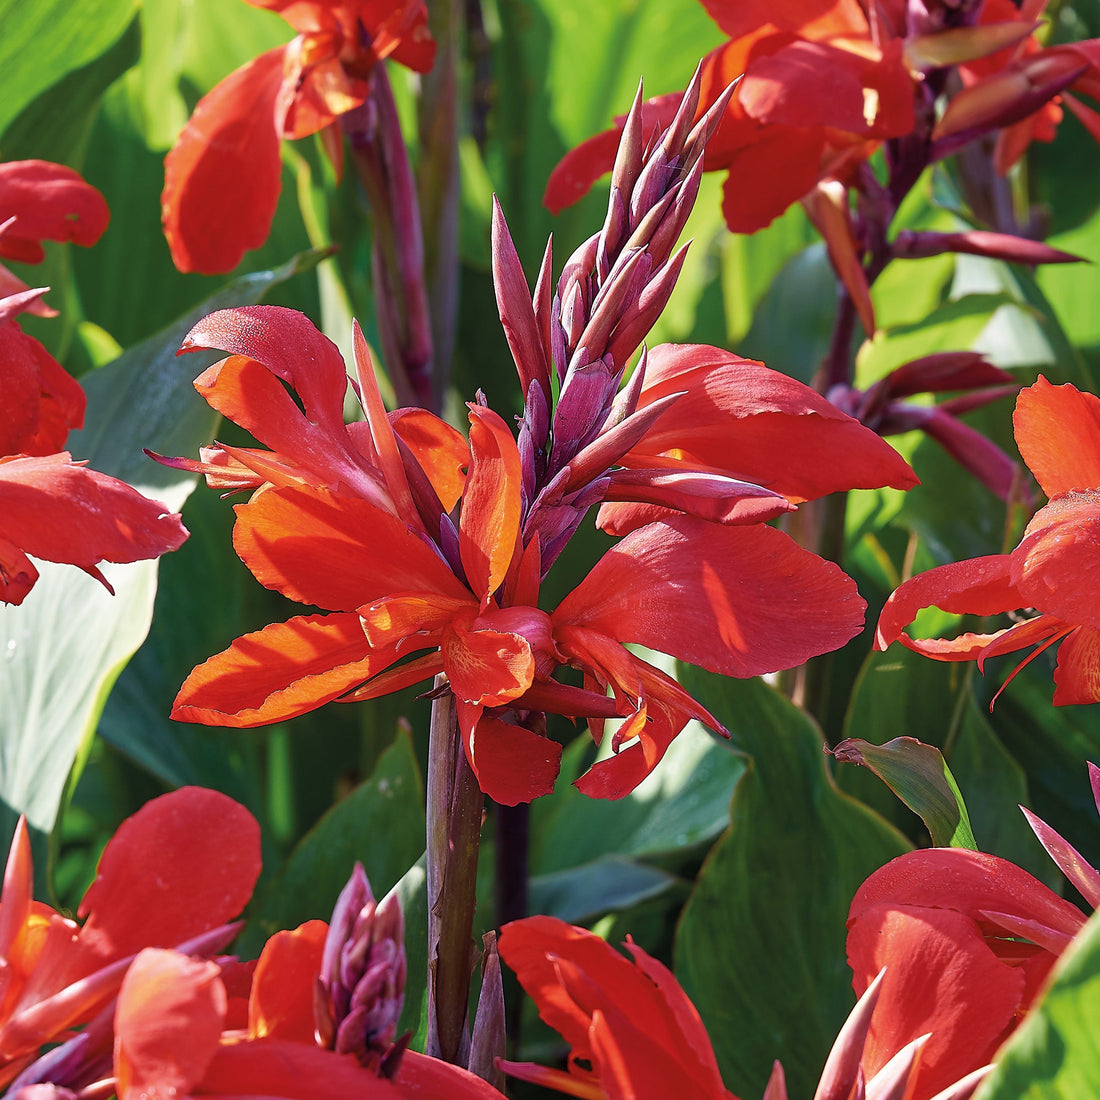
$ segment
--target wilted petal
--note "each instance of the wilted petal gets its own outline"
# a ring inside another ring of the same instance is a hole
[[[22,262],[37,263],[45,259],[40,240],[50,240],[88,246],[95,244],[107,227],[110,214],[103,196],[70,167],[41,160],[23,160],[0,164],[0,222],[13,217],[17,220],[0,237],[0,256]]]

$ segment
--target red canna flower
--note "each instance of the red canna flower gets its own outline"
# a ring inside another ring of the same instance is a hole
[[[947,1084],[989,1062],[1035,1001],[1054,963],[1086,921],[1084,913],[1017,866],[999,857],[962,849],[936,848],[905,853],[871,875],[854,897],[848,920],[848,958],[856,991],[862,992],[881,967],[887,968],[879,1004],[868,1038],[867,1068],[872,1072],[900,1045],[931,1032],[921,1057],[913,1100],[925,1100]],[[1028,811],[1023,811],[1040,841],[1091,906],[1100,905],[1100,876],[1065,839]],[[1100,811],[1100,770],[1089,764],[1093,792]]]
[[[213,484],[256,489],[250,501],[236,506],[235,549],[262,584],[331,613],[302,616],[244,637],[194,671],[181,689],[172,714],[178,719],[243,728],[289,718],[340,697],[370,699],[444,672],[455,695],[466,750],[484,792],[502,803],[527,801],[553,789],[561,746],[515,721],[526,713],[547,711],[592,719],[597,737],[604,717],[626,717],[612,745],[622,749],[578,781],[582,791],[601,797],[622,797],[647,775],[691,716],[722,727],[673,680],[623,647],[639,643],[727,675],[750,676],[795,664],[843,644],[859,630],[864,605],[849,577],[764,525],[726,526],[679,514],[631,531],[551,614],[538,608],[542,541],[522,538],[523,461],[509,427],[487,407],[471,404],[469,444],[431,414],[408,410],[386,417],[363,340],[356,338],[356,366],[367,422],[343,425],[344,366],[338,352],[302,315],[271,306],[216,313],[191,332],[184,347],[214,347],[234,353],[201,376],[196,385],[212,404],[276,449],[272,452],[214,447],[202,463],[168,460],[207,473]],[[583,688],[560,682],[553,673],[566,664],[583,672]],[[305,413],[289,398],[279,378],[298,389]]]
[[[561,1034],[571,1049],[566,1072],[528,1063],[505,1062],[502,1067],[512,1075],[578,1098],[630,1097],[646,1100],[684,1095],[703,1100],[735,1100],[722,1081],[714,1053],[699,1014],[670,971],[629,939],[625,945],[632,959],[628,960],[597,935],[551,917],[535,916],[504,925],[499,942],[500,954],[537,1005],[542,1019]]]
[[[711,1043],[696,1009],[669,969],[628,939],[629,961],[596,934],[550,917],[536,916],[507,924],[501,933],[500,952],[538,1008],[542,1019],[561,1034],[570,1049],[565,1071],[530,1063],[502,1062],[502,1069],[514,1076],[584,1100],[660,1100],[683,1094],[695,1100],[736,1100],[723,1084]],[[888,1059],[871,1060],[882,1048],[868,1045],[868,1032],[879,1018],[883,980],[882,974],[869,984],[838,1035],[824,1067],[815,1097],[819,1100],[865,1096],[873,1100],[901,1097],[912,1100],[928,1035],[920,1035],[893,1048]],[[967,1100],[990,1068],[980,1065],[975,1072],[952,1082],[935,1100]],[[762,1100],[788,1100],[783,1067],[777,1060]]]
[[[873,152],[880,140],[901,136],[914,128],[914,79],[904,58],[902,39],[885,36],[882,16],[872,25],[858,0],[801,0],[776,6],[732,0],[702,0],[708,12],[730,41],[704,58],[700,115],[732,80],[743,77],[703,158],[705,170],[728,170],[722,209],[731,232],[751,233],[762,228],[826,177],[843,177]],[[553,213],[578,200],[611,167],[619,132],[614,129],[589,140],[566,155],[549,179],[544,200]],[[679,100],[678,94],[649,100],[642,115],[645,130],[667,123]]]
[[[881,650],[895,640],[936,660],[955,661],[977,659],[980,670],[991,657],[1037,646],[1009,677],[1044,649],[1061,642],[1055,674],[1055,706],[1100,700],[1100,614],[1094,606],[1092,581],[1100,522],[1095,499],[1100,491],[1100,400],[1069,385],[1054,386],[1041,375],[1034,385],[1020,392],[1014,416],[1015,436],[1021,455],[1050,501],[1031,520],[1019,545],[1011,552],[941,566],[904,582],[889,598],[880,616],[874,645]],[[954,639],[915,639],[903,632],[921,608],[934,605],[954,614],[990,615],[1031,609],[1036,612],[995,633],[965,633]]]
[[[281,187],[280,141],[327,131],[334,136],[329,147],[341,148],[334,127],[340,117],[362,104],[369,94],[369,71],[386,56],[422,73],[432,68],[435,46],[427,30],[427,11],[424,0],[246,0],[281,15],[298,34],[287,46],[270,50],[234,71],[202,99],[166,159],[162,210],[164,230],[174,262],[180,270],[219,273],[233,269],[246,251],[261,246],[268,234]]]
[[[70,430],[83,426],[86,398],[80,386],[37,340],[23,332],[15,318],[22,312],[53,314],[41,301],[44,289],[30,289],[0,264],[0,465],[0,601],[20,605],[40,575],[28,556],[76,565],[112,589],[97,567],[103,561],[123,563],[152,558],[178,547],[187,536],[180,519],[122,482],[75,463],[63,449]],[[69,168],[38,161],[0,163],[0,255],[33,263],[43,259],[41,239],[93,244],[105,229],[109,215],[103,197]]]
[[[197,954],[224,948],[240,927],[227,924],[246,904],[260,870],[259,826],[246,810],[219,792],[187,787],[153,800],[122,824],[105,849],[97,873],[78,910],[82,926],[32,898],[33,870],[26,821],[19,822],[6,868],[0,906],[0,1087],[5,1087],[37,1058],[41,1045],[59,1040],[71,1028],[86,1022],[114,997],[135,953],[150,945],[184,945]]]
[[[146,1095],[267,1096],[312,1100],[392,1100],[445,1097],[461,1100],[499,1100],[502,1094],[466,1070],[405,1050],[391,1079],[361,1065],[356,1055],[323,1048],[314,1038],[314,995],[321,969],[327,928],[323,921],[311,921],[295,930],[277,933],[266,943],[246,992],[247,1018],[235,1020],[238,972],[217,963],[191,959],[175,951],[144,950],[131,965],[121,988],[115,1020],[115,1076],[119,1100],[137,1100]]]

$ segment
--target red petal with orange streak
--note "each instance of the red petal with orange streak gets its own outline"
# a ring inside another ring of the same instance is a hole
[[[881,650],[897,639],[923,608],[935,605],[945,611],[958,614],[992,615],[1024,607],[1026,603],[1011,582],[1009,555],[992,555],[940,566],[905,581],[888,599],[882,611],[876,629],[875,647]]]
[[[227,1001],[217,963],[192,959],[175,952],[151,949],[141,953],[130,968],[120,990],[115,1017],[115,1070],[119,1100],[137,1100],[149,1096],[187,1096],[198,1086],[216,1054],[226,1013]]]
[[[98,865],[97,876],[82,900],[78,915],[88,917],[78,936],[81,957],[103,964],[148,946],[174,946],[237,917],[249,900],[261,867],[260,829],[251,813],[226,795],[205,788],[185,787],[150,801],[122,824],[108,843]]]
[[[482,792],[499,804],[513,806],[552,793],[560,767],[562,747],[558,742],[516,725],[510,724],[487,714],[481,714],[468,742],[467,753]]]
[[[520,523],[522,470],[517,445],[507,425],[499,415],[484,407],[470,405],[470,465],[462,500],[459,531],[459,540],[461,559],[470,587],[486,607],[490,597],[502,583],[516,549]]]
[[[1100,631],[1081,627],[1074,631],[1060,643],[1054,677],[1056,688],[1053,699],[1054,705],[1064,705],[1100,702]]]
[[[294,929],[277,932],[266,942],[256,966],[249,1003],[249,1037],[258,1038],[268,1036],[311,1044],[315,1042],[313,1005],[317,979],[320,973],[323,950],[328,928],[326,921],[311,920]]]
[[[471,594],[427,543],[411,532],[401,520],[357,497],[334,494],[326,490],[286,487],[261,491],[248,503],[235,506],[234,548],[260,582],[298,602],[338,611],[351,611],[395,592],[433,593],[459,601],[471,601]]]
[[[178,692],[171,715],[175,720],[246,729],[293,717],[326,704],[397,661],[394,649],[372,652],[354,612],[324,616],[298,617],[237,638],[229,648],[194,669]]]
[[[624,642],[636,642],[716,672],[742,677],[793,667],[813,656],[839,648],[862,629],[864,606],[853,581],[836,566],[799,547],[792,539],[770,527],[721,527],[688,516],[649,525],[632,533],[607,552],[551,616],[555,624],[588,627]]]
[[[450,512],[461,497],[466,480],[466,470],[471,460],[469,444],[460,432],[427,410],[409,408],[397,410],[389,415],[390,422],[396,434],[411,450],[433,486],[445,511]]]
[[[1013,418],[1016,439],[1021,455],[1045,494],[1052,498],[1071,491],[1100,488],[1100,399],[1090,393],[1083,393],[1070,384],[1054,386],[1041,375],[1036,383],[1020,392]]]
[[[685,394],[656,421],[637,446],[621,462],[628,467],[689,467],[722,473],[764,486],[797,502],[856,487],[912,487],[917,481],[911,469],[889,444],[799,381],[728,352],[702,345],[661,345],[649,353],[640,406],[681,391]]]
[[[281,158],[274,116],[276,98],[282,82],[284,49],[278,46],[238,68],[201,99],[165,161],[165,184],[161,199],[164,230],[174,263],[181,271],[214,274],[228,272],[238,264],[246,251],[259,247],[267,239],[281,188]]]
[[[15,216],[16,221],[0,238],[0,256],[21,262],[38,263],[45,258],[39,241],[50,240],[88,246],[95,244],[107,227],[110,215],[106,202],[101,193],[70,167],[41,160],[22,160],[0,164],[0,222]]]
[[[858,995],[885,965],[886,973],[862,1057],[863,1071],[870,1077],[907,1043],[931,1032],[920,1059],[911,1095],[928,1098],[973,1070],[986,1064],[1013,1026],[1026,989],[1022,971],[999,960],[989,948],[974,922],[952,910],[888,902],[865,908],[859,916],[849,920],[848,957]]]
[[[443,630],[441,646],[444,668],[456,696],[467,703],[482,706],[501,706],[517,698],[531,686],[535,671],[535,662],[530,644],[522,635],[492,630],[471,630],[458,621]]]

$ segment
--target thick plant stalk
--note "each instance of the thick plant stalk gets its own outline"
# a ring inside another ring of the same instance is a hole
[[[427,1054],[455,1064],[466,1065],[469,1049],[467,1015],[470,981],[475,957],[471,931],[476,900],[476,879],[483,796],[469,764],[458,731],[454,698],[442,675],[436,681],[437,696],[433,701],[427,783],[428,1003]]]
[[[420,406],[436,412],[439,407],[434,381],[434,352],[425,276],[423,235],[417,195],[393,97],[384,66],[379,64],[371,73],[371,95],[361,107],[342,116],[340,121],[348,138],[354,165],[366,193],[372,234],[372,274],[376,299],[376,311],[384,361],[400,406]]]

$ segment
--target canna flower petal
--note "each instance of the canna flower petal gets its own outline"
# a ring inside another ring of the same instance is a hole
[[[112,590],[96,566],[105,561],[127,563],[153,558],[179,547],[188,537],[178,514],[168,514],[164,506],[141,495],[127,484],[73,462],[67,452],[45,456],[0,458],[0,600],[20,604],[39,574],[26,555],[77,566]]]
[[[65,371],[37,340],[23,332],[16,321],[0,322],[0,361],[4,364],[5,376],[0,399],[0,455],[22,455],[43,456],[62,452],[70,430],[83,426],[86,398],[81,385]]]
[[[544,1075],[519,1072],[526,1068],[507,1063],[508,1072],[533,1080],[540,1080],[578,1096],[633,1096],[641,1100],[654,1100],[681,1092],[705,1100],[731,1100],[720,1078],[714,1053],[695,1008],[669,971],[635,944],[627,942],[633,961],[628,960],[595,934],[550,917],[538,916],[508,923],[501,932],[499,952],[538,1007],[541,1018],[561,1034],[571,1048],[568,1066],[571,1087],[554,1083]]]
[[[165,184],[161,199],[164,232],[175,264],[181,271],[214,274],[231,271],[247,251],[258,247],[267,239],[281,188],[281,160],[274,111],[282,80],[284,52],[283,46],[264,53],[236,70],[202,98],[165,161]]]
[[[1059,646],[1054,677],[1056,688],[1053,701],[1055,705],[1065,705],[1096,702],[1100,701],[1100,631],[1082,627],[1071,632]]]
[[[311,920],[292,930],[279,931],[268,939],[256,964],[249,1001],[249,1036],[255,1038],[272,1037],[310,1044],[314,1042],[314,1005],[315,987],[320,971],[328,925],[323,920]]]
[[[146,1096],[190,1094],[206,1072],[217,1052],[227,1007],[226,993],[217,963],[187,958],[179,952],[149,949],[141,953],[130,968],[120,990],[115,1019],[115,1072],[119,1100],[138,1100]]]
[[[333,700],[397,661],[395,649],[372,650],[354,613],[296,617],[237,638],[228,649],[212,657],[192,671],[178,693],[171,714],[175,720],[247,728],[292,718]]]
[[[260,582],[298,602],[337,611],[351,611],[396,592],[431,592],[466,603],[471,595],[428,544],[408,529],[404,522],[360,497],[338,496],[328,490],[289,486],[259,491],[250,502],[235,506],[234,548]],[[326,562],[324,570],[316,567],[319,560]]]
[[[753,361],[703,345],[663,345],[650,352],[639,408],[674,393],[684,393],[621,461],[626,467],[696,468],[755,482],[797,503],[845,489],[887,486],[907,489],[918,482],[909,467],[887,443],[802,383]],[[820,455],[829,454],[830,462],[821,462]]]
[[[503,580],[516,550],[520,527],[522,474],[519,452],[510,429],[497,414],[482,406],[470,405],[470,466],[463,495],[463,503],[459,528],[459,542],[463,566],[471,589],[481,598],[483,610]]]
[[[473,722],[471,712],[477,709],[459,700],[459,712],[465,728],[473,727],[463,736],[467,754],[481,790],[497,804],[513,806],[552,793],[560,768],[562,749],[561,743],[483,712]]]
[[[801,548],[785,534],[768,527],[720,527],[689,517],[679,517],[637,529],[607,552],[551,616],[554,624],[586,627],[625,642],[637,643],[722,674],[747,677],[795,666],[811,657],[838,648],[860,631],[865,605],[852,582],[838,567]]]
[[[28,263],[39,263],[46,257],[40,241],[70,242],[87,247],[96,243],[107,227],[110,214],[102,194],[69,167],[40,160],[23,160],[0,164],[0,222],[16,219],[0,236],[0,257]]]
[[[1045,494],[1051,498],[1073,491],[1100,487],[1100,400],[1093,394],[1082,392],[1070,385],[1054,386],[1041,375],[1036,383],[1020,392],[1013,418],[1016,439],[1021,455]]]

